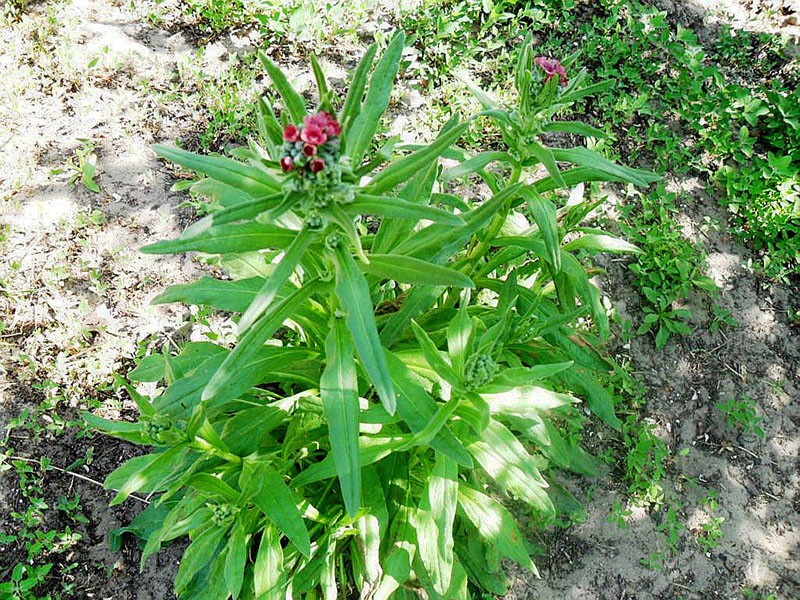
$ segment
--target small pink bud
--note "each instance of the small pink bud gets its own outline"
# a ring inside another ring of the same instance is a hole
[[[310,168],[313,173],[317,173],[323,170],[325,166],[324,160],[320,158],[314,158],[310,163]]]
[[[288,142],[296,142],[300,137],[300,131],[296,126],[292,125],[288,125],[284,128],[283,135],[283,139]]]
[[[285,156],[280,159],[280,166],[284,172],[290,172],[294,170],[295,166],[294,162],[291,157]]]
[[[302,150],[303,154],[307,157],[311,157],[317,154],[317,147],[311,144],[307,143],[303,146]]]

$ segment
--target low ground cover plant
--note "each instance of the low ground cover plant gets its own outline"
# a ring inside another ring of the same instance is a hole
[[[476,88],[483,112],[502,132],[503,147],[471,154],[456,145],[473,121],[450,120],[431,144],[396,150],[393,140],[380,145],[375,134],[388,106],[406,38],[397,33],[378,60],[374,44],[358,64],[343,102],[333,95],[316,60],[311,58],[319,96],[312,109],[272,61],[261,58],[282,103],[278,112],[262,100],[258,107],[260,136],[228,157],[197,155],[175,147],[157,146],[159,155],[201,175],[192,191],[209,198],[208,214],[177,238],[144,247],[150,253],[202,252],[214,255],[229,278],[207,277],[167,289],[156,300],[200,305],[237,314],[237,343],[189,342],[180,351],[148,355],[128,376],[131,382],[163,382],[160,393],[147,397],[125,382],[141,413],[137,422],[112,422],[87,413],[87,422],[111,435],[154,448],[110,473],[104,485],[118,491],[114,505],[137,493],[151,496],[150,506],[125,530],[144,539],[143,562],[171,539],[190,538],[174,584],[180,598],[334,598],[359,593],[362,598],[468,598],[478,591],[505,593],[504,558],[536,571],[523,537],[503,498],[512,497],[528,505],[539,523],[553,519],[577,502],[552,476],[556,468],[592,477],[602,465],[562,430],[589,410],[608,428],[621,430],[612,397],[597,380],[611,369],[599,346],[608,333],[607,311],[587,274],[587,261],[597,252],[636,252],[634,245],[581,223],[600,201],[569,191],[587,181],[614,181],[646,186],[658,177],[613,163],[581,144],[568,148],[546,147],[541,135],[554,131],[594,138],[606,137],[600,129],[558,118],[570,105],[606,87],[574,69],[574,58],[536,57],[530,38],[521,47],[514,70],[515,106],[505,106]]]

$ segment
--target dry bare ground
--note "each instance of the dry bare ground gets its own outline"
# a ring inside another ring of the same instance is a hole
[[[0,427],[27,419],[29,427],[13,429],[7,444],[15,456],[33,460],[48,456],[54,467],[71,467],[76,476],[53,469],[44,473],[43,500],[56,507],[59,498],[79,496],[84,523],[50,510],[46,527],[63,533],[68,525],[81,538],[48,558],[55,565],[48,581],[55,596],[67,582],[78,598],[171,599],[171,584],[181,547],[168,548],[139,573],[137,544],[127,538],[120,553],[109,551],[108,532],[127,523],[142,506],[135,501],[109,510],[111,495],[96,484],[137,449],[113,440],[94,436],[35,412],[37,407],[59,406],[57,413],[75,422],[86,397],[99,398],[103,414],[124,418],[133,415],[131,404],[110,385],[113,373],[128,370],[137,352],[201,334],[206,326],[179,307],[150,307],[149,300],[168,285],[187,281],[200,267],[187,257],[152,258],[136,252],[141,244],[176,236],[192,214],[178,206],[184,197],[170,190],[175,178],[150,150],[150,144],[194,136],[205,115],[181,95],[156,94],[173,89],[195,52],[190,36],[150,25],[125,3],[104,0],[29,5],[22,20],[0,34],[0,199],[4,228],[0,266]],[[623,528],[608,519],[614,501],[624,502],[624,488],[610,476],[596,482],[564,481],[586,499],[588,521],[566,529],[530,534],[545,550],[538,560],[543,579],[515,573],[511,598],[735,598],[800,597],[800,404],[800,335],[785,319],[787,309],[800,305],[800,292],[765,281],[745,267],[749,253],[723,232],[701,229],[705,215],[724,220],[715,200],[690,181],[672,181],[694,199],[684,214],[687,235],[695,236],[707,247],[712,276],[722,287],[720,302],[741,324],[740,328],[709,333],[705,304],[694,307],[697,333],[657,351],[648,337],[635,338],[619,351],[646,384],[646,414],[675,455],[662,485],[684,498],[683,530],[674,552],[666,552],[670,515],[633,509]],[[738,434],[727,426],[715,403],[748,395],[763,410],[765,438]],[[0,475],[0,533],[9,534],[20,527],[13,513],[28,502],[15,468]],[[784,2],[773,21],[760,4],[726,1],[740,25],[797,27],[796,16]],[[627,272],[619,263],[609,262],[605,291],[625,316],[638,310]],[[99,194],[68,182],[80,154],[94,157]],[[0,582],[7,580],[14,565],[27,559],[23,546],[0,541]],[[203,58],[206,72],[226,68],[237,55],[223,44]],[[671,13],[720,8],[716,2],[662,3]],[[716,522],[724,535],[714,544],[702,544]],[[207,325],[226,336],[225,322]]]

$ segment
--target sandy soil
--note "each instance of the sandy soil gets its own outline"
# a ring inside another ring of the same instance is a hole
[[[170,190],[174,175],[151,153],[150,144],[193,135],[204,117],[180,101],[156,100],[152,90],[167,90],[178,76],[178,65],[195,52],[191,36],[150,26],[125,3],[108,0],[74,0],[68,4],[33,4],[21,22],[0,34],[0,71],[5,74],[0,96],[0,210],[6,229],[2,246],[0,310],[0,427],[41,405],[60,405],[59,413],[74,419],[86,396],[100,398],[107,414],[130,417],[132,408],[108,384],[114,371],[125,371],[144,346],[157,344],[187,321],[184,307],[148,307],[149,299],[169,284],[187,282],[200,267],[182,256],[156,259],[135,252],[143,244],[177,235],[192,213],[178,207],[185,197]],[[624,529],[608,520],[610,506],[624,499],[624,488],[610,476],[593,484],[585,497],[589,520],[573,527],[533,535],[543,546],[540,581],[515,572],[511,598],[744,598],[747,590],[784,599],[800,597],[800,409],[796,400],[800,381],[800,335],[786,320],[786,309],[800,305],[799,291],[771,284],[745,268],[749,253],[722,232],[701,228],[705,215],[725,222],[715,200],[692,182],[675,181],[691,191],[692,203],[685,208],[686,231],[706,244],[712,276],[721,284],[720,305],[731,310],[741,327],[712,333],[707,330],[709,302],[699,296],[693,303],[697,332],[656,351],[650,337],[636,338],[617,350],[646,383],[648,403],[644,411],[675,455],[662,485],[683,500],[682,528],[675,552],[668,552],[664,530],[667,514],[633,508]],[[58,424],[39,420],[36,435],[21,429],[13,430],[8,443],[16,455],[35,459],[46,455],[60,468],[91,455],[76,472],[85,479],[52,470],[45,475],[44,499],[53,506],[59,496],[79,494],[86,523],[75,527],[83,539],[63,554],[52,555],[54,593],[64,580],[76,584],[76,598],[171,599],[171,584],[181,547],[166,549],[139,574],[137,545],[130,539],[116,555],[107,546],[108,531],[127,523],[141,507],[134,502],[109,510],[110,495],[95,484],[137,449],[105,438],[83,436],[76,428],[59,435]],[[765,439],[740,434],[728,427],[715,403],[746,394],[758,403],[764,419]],[[82,145],[81,138],[93,141],[99,194],[68,183],[71,172],[58,173]],[[742,26],[760,21],[796,34],[797,8],[783,2],[777,22],[766,14],[766,4],[727,1]],[[605,290],[623,317],[636,315],[639,307],[624,265],[609,260]],[[24,504],[15,475],[10,471],[0,474],[0,532],[15,528],[10,512]],[[721,518],[723,538],[707,551],[698,542],[711,518]],[[17,549],[0,547],[0,582],[24,555]],[[663,2],[669,11],[703,10],[710,3]],[[225,68],[226,52],[209,53],[206,68]],[[656,570],[641,563],[655,553],[665,554]],[[67,516],[54,514],[50,528],[64,528]],[[706,502],[709,489],[718,492],[716,507]],[[719,14],[704,14],[711,28]],[[75,562],[79,567],[63,575],[64,567]],[[57,383],[59,395],[41,382]],[[564,483],[585,490],[585,481]]]

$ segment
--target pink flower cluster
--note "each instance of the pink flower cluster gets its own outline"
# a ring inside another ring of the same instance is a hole
[[[536,65],[540,67],[545,72],[545,82],[549,81],[552,77],[558,76],[559,84],[566,87],[568,81],[565,69],[564,68],[557,59],[552,59],[544,57],[537,57],[534,61]]]
[[[326,167],[326,160],[330,161],[338,149],[338,137],[341,132],[341,127],[337,120],[329,113],[322,111],[310,116],[306,116],[302,126],[288,125],[283,130],[284,148],[284,154],[279,162],[284,172],[290,172],[307,164],[312,173],[318,173]]]

